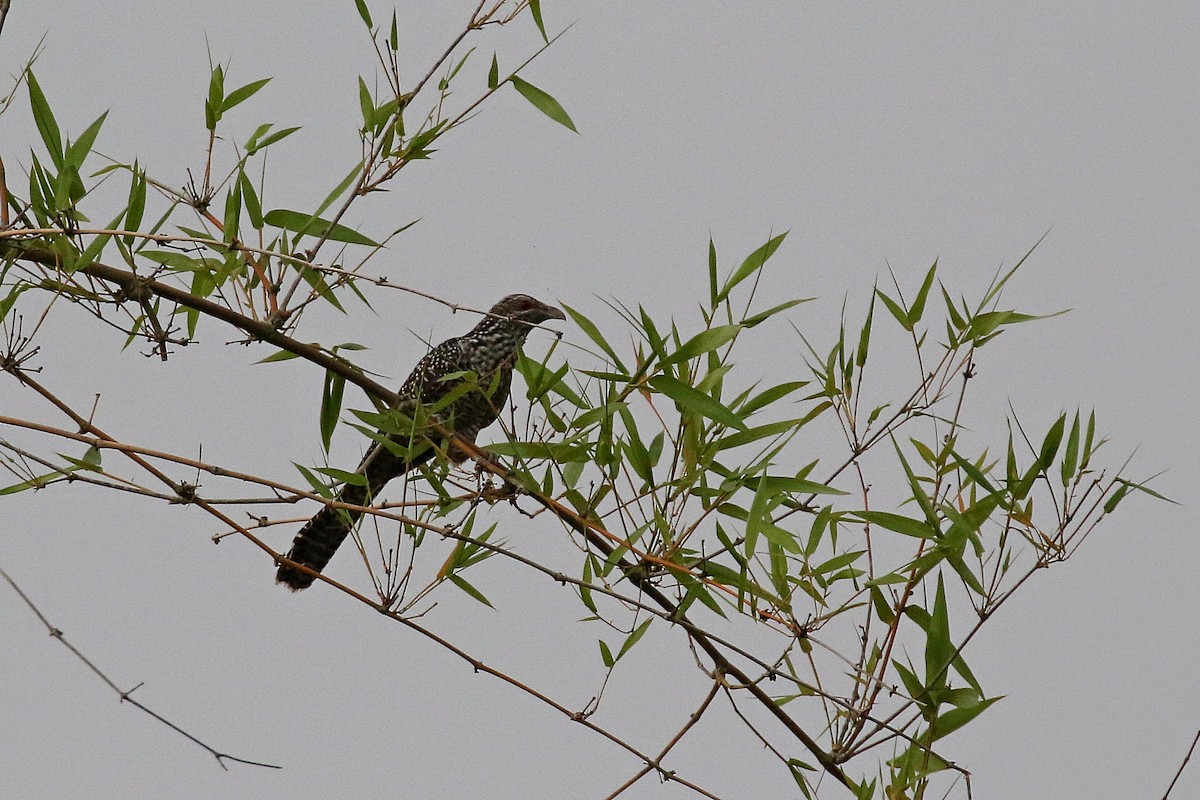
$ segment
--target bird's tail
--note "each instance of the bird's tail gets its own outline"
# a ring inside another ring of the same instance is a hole
[[[326,505],[297,533],[287,557],[318,572],[323,570],[361,516],[363,512]],[[291,566],[281,565],[277,572],[276,582],[285,584],[294,591],[306,588],[314,582],[314,577]],[[347,484],[336,497],[339,502],[361,506],[367,499],[367,487]]]
[[[319,573],[323,570],[362,515],[361,511],[330,506],[325,506],[296,535],[287,557]],[[362,506],[371,501],[391,479],[404,474],[428,460],[433,455],[430,450],[411,455],[399,456],[377,441],[368,451],[357,471],[366,478],[366,485],[344,484],[335,499],[341,503]],[[288,565],[282,565],[278,568],[276,581],[296,591],[309,587],[316,580],[313,576]]]

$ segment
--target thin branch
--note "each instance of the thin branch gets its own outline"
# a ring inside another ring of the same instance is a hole
[[[61,629],[54,626],[21,588],[15,582],[1,566],[0,575],[10,586],[46,628],[51,636],[59,641],[120,697],[121,702],[127,702],[178,733],[210,753],[217,761],[221,768],[227,770],[226,761],[273,769],[281,769],[281,766],[241,758],[219,751],[133,698],[131,693],[141,686],[141,682],[131,690],[121,690],[112,679],[84,654],[66,639]]]
[[[649,762],[632,777],[604,799],[613,800],[653,770],[658,770],[664,781],[673,780],[673,773],[665,770],[660,766],[662,760],[699,720],[708,708],[718,692],[722,687],[722,681],[718,679],[713,681],[711,689],[696,711],[692,713],[682,727],[663,748],[653,761]],[[704,791],[704,795],[714,799],[716,797]]]
[[[1167,800],[1170,794],[1191,758],[1200,740],[1200,731],[1198,731],[1188,751],[1167,790],[1163,796],[1163,800]]]

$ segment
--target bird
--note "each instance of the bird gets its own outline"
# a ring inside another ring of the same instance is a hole
[[[474,328],[464,335],[446,340],[429,351],[417,364],[398,391],[400,409],[417,403],[429,407],[431,417],[471,444],[482,430],[495,422],[509,398],[513,367],[519,350],[534,326],[549,320],[566,320],[563,311],[525,294],[511,294],[498,301]],[[372,501],[387,483],[433,458],[436,448],[413,437],[386,433],[369,448],[355,472],[366,479],[361,483],[344,483],[335,498],[339,503],[362,506]],[[297,534],[286,558],[321,573],[363,512],[326,505]],[[280,564],[275,580],[296,592],[310,586],[316,578],[289,565]],[[445,450],[457,464],[467,457],[451,445]],[[439,408],[438,401],[457,391],[462,393]],[[394,444],[389,448],[381,440],[385,435]]]

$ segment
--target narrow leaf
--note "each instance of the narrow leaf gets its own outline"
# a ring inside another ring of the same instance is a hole
[[[229,110],[248,99],[266,85],[272,78],[264,78],[247,84],[235,90],[227,95],[222,102],[221,109],[224,112]]]
[[[329,240],[374,247],[380,247],[378,243],[355,230],[300,212],[284,209],[275,209],[266,213],[263,218],[266,224],[304,235],[319,237],[324,234]]]
[[[26,77],[31,108],[38,131],[56,169],[61,169],[63,165],[63,154],[61,133],[50,106],[33,72],[29,70]]]
[[[734,287],[751,275],[760,270],[776,251],[787,236],[787,231],[777,236],[773,237],[749,255],[727,281],[719,294],[718,299],[723,300],[727,298]]]
[[[515,75],[509,78],[515,89],[533,105],[551,119],[574,132],[578,132],[573,122],[563,107],[552,96]]]
[[[853,512],[855,516],[863,520],[902,534],[919,538],[935,538],[937,534],[927,522],[922,521],[889,512],[873,511],[864,510]]]
[[[749,429],[742,420],[725,406],[710,396],[667,375],[659,375],[649,379],[648,383],[655,389],[673,399],[679,406],[707,417],[724,425],[744,431]]]

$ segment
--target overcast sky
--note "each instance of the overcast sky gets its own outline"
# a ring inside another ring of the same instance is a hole
[[[1095,408],[1113,460],[1135,450],[1134,476],[1168,471],[1153,484],[1183,506],[1131,499],[1070,562],[1037,576],[973,643],[968,658],[987,693],[1007,696],[944,748],[973,773],[976,798],[1160,797],[1200,725],[1197,539],[1191,509],[1200,480],[1196,303],[1200,295],[1200,13],[1194,3],[544,3],[548,29],[573,28],[522,74],[563,103],[580,131],[572,135],[508,89],[348,221],[378,234],[420,217],[374,264],[397,281],[477,308],[519,290],[605,317],[604,297],[683,317],[703,298],[708,236],[726,261],[738,260],[773,233],[790,230],[765,291],[822,298],[793,316],[805,332],[828,334],[844,301],[862,313],[876,279],[891,270],[913,287],[936,257],[946,284],[971,296],[1050,231],[1005,298],[1023,311],[1071,313],[1008,334],[986,350],[975,414],[982,431],[1001,438],[1007,402],[1039,428],[1063,410]],[[273,585],[268,559],[237,540],[213,548],[211,523],[199,513],[76,487],[0,499],[0,562],[70,638],[140,699],[218,748],[285,769],[219,768],[197,748],[125,706],[52,640],[7,588],[0,588],[0,795],[7,797],[603,797],[638,767],[629,756],[411,633],[320,587],[295,597]],[[358,74],[373,80],[373,56],[352,3],[15,3],[0,38],[0,74],[14,74],[45,34],[37,75],[65,130],[75,133],[110,108],[97,149],[178,186],[203,163],[207,56],[230,64],[228,86],[272,75],[276,79],[229,121],[238,142],[261,120],[304,127],[272,156],[271,205],[312,208],[357,159]],[[252,366],[264,353],[223,346],[234,334],[210,325],[207,342],[161,365],[63,312],[40,354],[45,380],[83,408],[102,393],[100,425],[117,435],[293,481],[292,463],[320,459],[315,420],[321,374],[298,363]],[[595,636],[569,595],[501,565],[486,580],[496,612],[467,600],[440,605],[435,629],[579,706],[598,688]],[[642,649],[611,691],[606,720],[656,751],[704,693],[683,649],[683,638],[665,631]],[[300,338],[369,343],[363,362],[397,384],[423,350],[419,337],[453,336],[470,323],[438,306],[397,293],[373,316],[316,319]],[[677,752],[677,768],[723,797],[794,796],[795,788],[772,760],[753,750],[729,757],[716,723]],[[407,79],[417,78],[457,32],[474,4],[410,3],[399,7]],[[530,21],[476,36],[475,86],[495,49],[509,69],[538,45]],[[0,119],[0,152],[16,187],[35,136],[24,99]],[[10,380],[0,381],[3,414],[45,416],[45,408]],[[687,791],[647,779],[626,797],[684,797]],[[764,374],[800,363],[783,345],[757,365]],[[1200,796],[1200,768],[1192,765],[1172,797]],[[351,461],[362,445],[342,435],[334,452]],[[283,549],[293,530],[279,528],[271,542]]]

